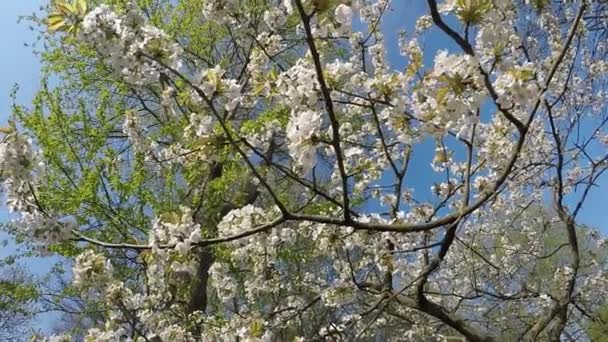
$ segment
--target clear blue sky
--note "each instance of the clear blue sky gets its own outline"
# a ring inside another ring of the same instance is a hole
[[[39,75],[39,65],[36,58],[32,53],[32,48],[24,46],[24,43],[32,43],[35,39],[35,33],[29,30],[27,22],[24,21],[18,24],[17,20],[20,15],[30,15],[35,11],[37,11],[44,0],[2,0],[0,4],[0,43],[3,48],[2,54],[0,58],[0,120],[4,123],[10,110],[9,92],[15,83],[19,83],[21,87],[20,96],[21,100],[27,100],[35,90],[38,83]]]

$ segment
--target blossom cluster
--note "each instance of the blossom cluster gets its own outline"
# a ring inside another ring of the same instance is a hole
[[[181,58],[180,60],[181,49],[177,43],[173,42],[165,33],[153,26],[145,25],[144,17],[131,5],[123,16],[115,12],[107,5],[101,5],[88,13],[83,20],[80,39],[95,46],[96,50],[105,57],[108,63],[120,77],[129,83],[135,85],[142,85],[154,82],[158,82],[161,72],[167,68],[180,69]]]
[[[24,234],[41,244],[45,244],[63,241],[69,238],[74,227],[74,222],[70,220],[61,220],[56,217],[53,212],[47,212],[39,203],[35,193],[39,179],[44,174],[44,166],[38,153],[34,151],[31,141],[16,132],[12,132],[4,137],[0,145],[0,179],[6,199],[7,207],[11,213],[16,213],[17,217],[13,220],[16,225],[25,229],[17,233]]]

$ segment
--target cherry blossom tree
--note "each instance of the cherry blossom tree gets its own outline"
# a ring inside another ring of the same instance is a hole
[[[581,210],[608,166],[606,115],[607,47],[596,21],[606,5],[589,1],[426,0],[427,14],[417,19],[414,31],[401,33],[399,41],[386,40],[382,22],[394,9],[388,0],[331,1],[327,0],[81,1],[54,1],[49,8],[46,61],[64,60],[63,68],[51,63],[33,108],[15,105],[15,123],[5,130],[0,150],[3,183],[9,208],[16,213],[14,233],[22,236],[41,253],[58,253],[73,259],[73,290],[105,311],[85,334],[89,341],[139,340],[154,341],[462,340],[479,341],[512,340],[549,341],[590,339],[588,326],[598,324],[608,291],[604,237],[579,223]],[[440,35],[445,48],[435,51],[422,47],[425,36]],[[397,71],[386,49],[398,45],[405,68]],[[54,74],[62,80],[52,87]]]

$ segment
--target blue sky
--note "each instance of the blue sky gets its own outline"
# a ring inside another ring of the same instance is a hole
[[[24,43],[32,43],[35,39],[35,33],[29,30],[27,22],[16,23],[19,15],[29,15],[38,10],[44,0],[21,0],[19,1],[0,1],[0,29],[2,33],[0,36],[0,43],[3,48],[2,56],[0,59],[0,120],[4,123],[10,110],[9,94],[12,87],[15,83],[19,83],[21,87],[20,94],[20,99],[27,100],[34,92],[38,83],[39,75],[39,65],[36,58],[32,53],[32,48],[28,46],[24,46]]]

